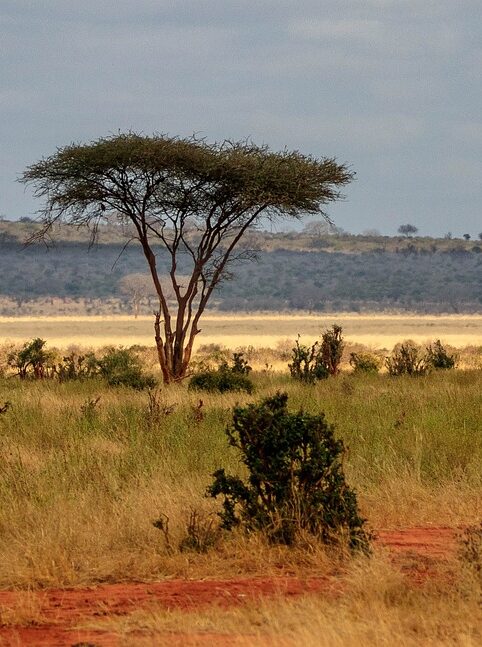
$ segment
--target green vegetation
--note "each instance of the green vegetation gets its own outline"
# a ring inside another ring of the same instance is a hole
[[[380,358],[370,353],[361,353],[351,352],[349,362],[353,369],[355,373],[378,373],[381,366]]]
[[[252,310],[377,311],[392,309],[430,313],[445,312],[480,312],[482,305],[482,247],[472,241],[422,238],[327,235],[319,238],[303,233],[277,234],[250,232],[244,242],[246,249],[259,249],[259,263],[237,265],[232,281],[225,282],[213,294],[213,305],[224,310]],[[56,245],[46,252],[44,246],[33,246],[26,250],[20,243],[37,227],[33,224],[0,222],[0,271],[2,276],[0,314],[32,314],[41,307],[32,300],[43,300],[42,308],[48,312],[50,298],[85,300],[80,307],[85,314],[99,312],[151,314],[157,306],[154,295],[145,290],[141,299],[125,293],[124,276],[147,276],[141,251],[133,242],[119,258],[123,247],[120,227],[112,224],[99,228],[99,245],[89,250],[87,239],[71,228],[60,228],[56,235]],[[169,257],[160,247],[155,247],[159,274],[166,275],[169,269]],[[187,262],[181,258],[178,269],[184,276],[189,268]],[[59,311],[58,303],[49,313],[54,314]]]
[[[0,578],[0,586],[78,585],[105,581],[154,579],[170,575],[228,575],[234,571],[258,572],[280,559],[278,552],[265,552],[234,532],[202,560],[200,555],[181,554],[176,547],[184,540],[192,511],[209,514],[218,511],[217,503],[202,496],[216,470],[221,469],[244,480],[248,476],[234,448],[227,447],[225,433],[234,406],[247,407],[255,398],[244,393],[204,394],[201,409],[198,393],[189,391],[185,385],[173,385],[156,393],[109,386],[99,379],[66,381],[50,380],[22,380],[10,377],[0,379]],[[292,412],[302,409],[308,416],[319,416],[322,411],[335,428],[335,438],[349,448],[342,462],[348,485],[357,491],[361,513],[373,528],[426,524],[449,525],[475,524],[481,519],[482,439],[480,432],[480,393],[482,389],[482,370],[435,371],[417,378],[345,373],[307,386],[284,374],[250,373],[258,399],[271,397],[279,390],[287,392]],[[170,552],[152,522],[161,512],[167,516],[172,540]]]
[[[345,541],[351,549],[368,549],[368,536],[363,528],[364,522],[358,511],[356,495],[346,484],[341,462],[344,454],[343,441],[335,439],[333,427],[326,422],[323,414],[310,415],[302,411],[291,413],[287,407],[287,393],[278,394],[246,407],[235,406],[232,425],[226,429],[229,444],[237,449],[241,460],[248,470],[247,480],[227,475],[223,468],[214,473],[214,483],[207,489],[211,497],[223,496],[222,525],[228,531],[239,525],[248,530],[263,530],[273,542],[294,544],[305,532],[326,543]]]
[[[343,354],[344,345],[341,326],[334,324],[331,329],[328,329],[323,332],[321,342],[317,341],[310,347],[301,344],[298,337],[292,350],[292,361],[288,366],[290,373],[293,378],[306,383],[313,383],[320,379],[324,379],[331,375],[334,376],[338,373]]]
[[[138,390],[142,390],[148,388],[152,388],[156,385],[156,381],[154,377],[143,373],[143,368],[140,359],[130,349],[124,348],[110,348],[98,362],[99,373],[107,382],[111,386],[126,386]]]
[[[386,357],[385,364],[389,374],[393,376],[404,375],[418,376],[423,375],[432,369],[439,370],[445,370],[454,368],[456,363],[456,356],[449,354],[439,340],[434,341],[425,351],[418,345],[410,340],[404,342],[396,345],[390,357]]]
[[[252,393],[254,389],[254,385],[248,376],[252,369],[243,357],[243,353],[234,353],[231,367],[226,361],[222,361],[216,370],[202,370],[196,373],[191,379],[189,383],[189,389],[193,390],[224,393],[230,391]]]

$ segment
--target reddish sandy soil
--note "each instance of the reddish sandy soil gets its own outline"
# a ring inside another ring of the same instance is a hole
[[[84,589],[52,589],[30,594],[30,601],[33,595],[40,620],[38,624],[0,626],[0,646],[33,645],[37,647],[53,646],[112,647],[122,644],[134,644],[143,637],[130,634],[128,641],[123,642],[114,634],[101,631],[78,630],[74,627],[83,621],[99,619],[108,616],[121,616],[142,608],[182,609],[187,610],[201,608],[211,604],[227,607],[262,597],[266,598],[275,595],[294,596],[306,593],[323,591],[334,594],[339,589],[335,577],[300,579],[293,577],[277,577],[225,580],[169,580],[157,583],[143,583],[103,585]],[[430,576],[431,564],[448,558],[454,552],[456,530],[449,528],[413,528],[394,531],[379,531],[377,542],[389,549],[395,562],[406,563],[406,557],[414,557],[408,571],[416,583]],[[156,644],[185,645],[237,645],[237,638],[204,633],[193,637],[171,635],[165,637],[165,642]],[[10,591],[0,591],[0,606],[3,610],[14,609],[25,604],[25,593]]]

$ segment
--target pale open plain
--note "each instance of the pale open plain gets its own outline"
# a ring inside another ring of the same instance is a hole
[[[215,343],[231,348],[250,345],[257,347],[275,347],[278,342],[285,339],[294,340],[299,333],[306,343],[320,337],[320,331],[336,322],[342,326],[347,342],[363,344],[370,347],[390,349],[398,342],[409,338],[421,344],[440,338],[443,343],[460,348],[471,345],[482,345],[482,315],[432,315],[331,313],[313,314],[259,314],[211,313],[205,315],[201,322],[202,333],[197,337],[197,345]],[[41,337],[47,340],[50,346],[65,347],[72,345],[90,346],[96,348],[112,344],[129,346],[136,344],[153,346],[153,317],[143,316],[136,319],[131,316],[90,316],[28,317],[0,317],[0,343],[18,343],[34,337]]]

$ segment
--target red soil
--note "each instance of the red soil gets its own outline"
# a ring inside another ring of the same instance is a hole
[[[38,624],[0,626],[0,645],[12,646],[33,645],[40,647],[57,646],[112,647],[119,644],[119,637],[104,631],[77,630],[73,628],[81,622],[109,616],[121,616],[142,608],[184,609],[189,610],[213,604],[225,607],[243,603],[253,599],[271,597],[275,595],[292,596],[319,591],[334,592],[338,589],[335,577],[313,578],[303,580],[293,577],[272,577],[228,580],[169,580],[157,583],[140,583],[104,585],[82,589],[53,589],[30,594],[30,601],[34,595],[39,620]],[[377,542],[389,549],[395,562],[412,555],[415,559],[410,571],[415,582],[425,579],[431,573],[426,560],[436,562],[448,558],[455,548],[455,531],[450,528],[413,528],[394,531],[379,531]],[[236,645],[238,641],[233,637],[204,634],[190,637],[171,635],[165,637],[164,643],[156,639],[156,644],[185,645]],[[25,592],[0,591],[0,609],[6,610],[18,608],[25,604]],[[135,644],[135,636],[129,633],[129,644]]]

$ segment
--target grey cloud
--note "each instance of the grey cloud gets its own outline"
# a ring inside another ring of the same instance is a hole
[[[357,232],[373,226],[383,231],[396,231],[398,218],[415,220],[421,231],[439,233],[458,228],[479,230],[480,179],[480,106],[482,99],[479,79],[482,57],[479,3],[471,0],[346,0],[274,0],[231,2],[224,0],[136,0],[85,0],[81,3],[64,0],[2,0],[0,11],[3,49],[0,76],[0,106],[3,128],[1,138],[0,212],[18,217],[39,207],[13,180],[26,164],[73,140],[88,140],[119,129],[154,130],[184,135],[197,131],[211,139],[252,137],[275,148],[294,147],[320,156],[329,155],[353,163],[359,180],[347,189],[347,202],[332,207],[332,214],[340,225]]]

